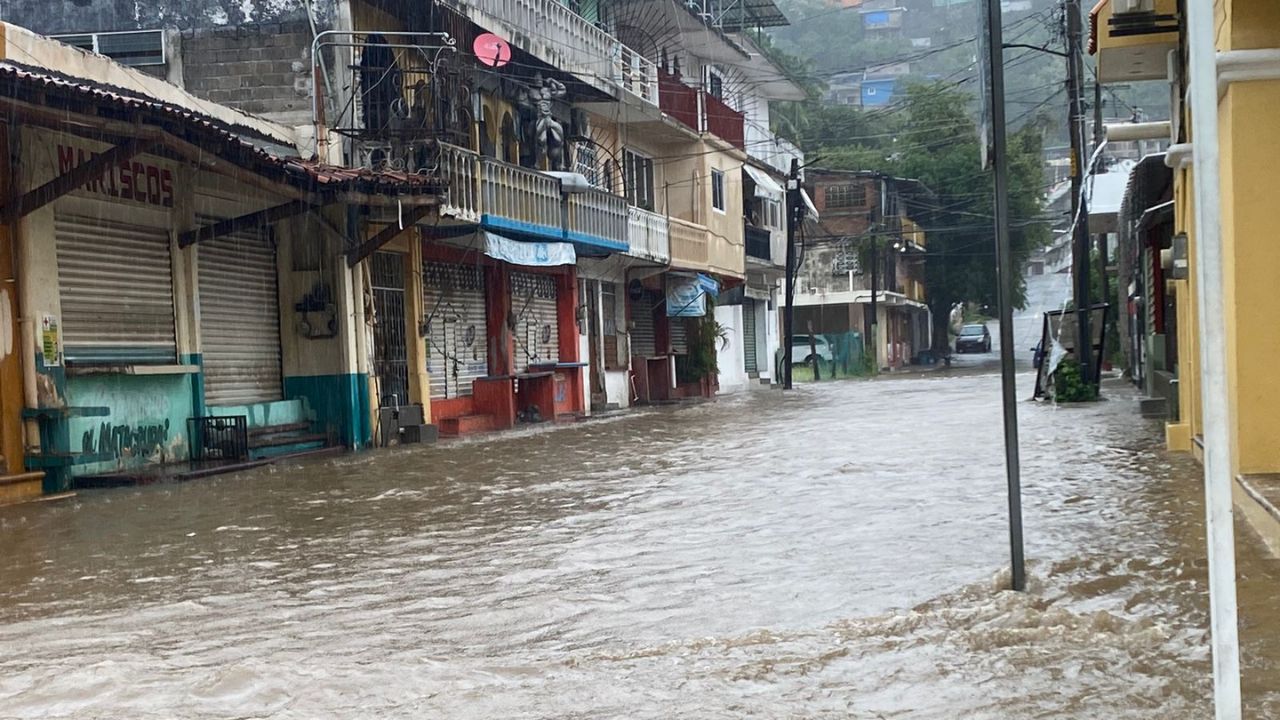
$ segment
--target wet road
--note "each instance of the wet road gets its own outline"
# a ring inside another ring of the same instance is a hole
[[[881,718],[1099,718],[1205,717],[1209,711],[1204,551],[1197,465],[1159,452],[1156,427],[1140,420],[1123,385],[1093,407],[1065,409],[1022,403],[1030,594],[1000,592],[1007,550],[996,374],[937,375],[808,386],[787,397],[765,390],[694,407],[670,408],[432,448],[382,452],[175,485],[89,493],[67,503],[0,509],[0,717]],[[1254,717],[1280,717],[1280,571],[1244,530],[1240,558],[1247,696]]]

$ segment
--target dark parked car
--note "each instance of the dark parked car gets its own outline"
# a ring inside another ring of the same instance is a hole
[[[985,324],[970,324],[964,326],[955,340],[955,349],[956,353],[978,352],[987,353],[991,351],[991,336]]]
[[[1045,352],[1042,347],[1042,341],[1038,341],[1036,345],[1031,350],[1033,353],[1033,364],[1034,368],[1039,369],[1043,361],[1045,354]]]

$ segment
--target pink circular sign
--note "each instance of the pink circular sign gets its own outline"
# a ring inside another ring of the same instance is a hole
[[[511,49],[509,43],[501,38],[491,33],[485,33],[476,37],[473,43],[473,50],[478,60],[484,64],[495,68],[504,66],[511,60]]]

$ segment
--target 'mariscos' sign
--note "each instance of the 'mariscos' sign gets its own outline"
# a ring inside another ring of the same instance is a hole
[[[101,177],[93,179],[82,187],[86,192],[168,208],[173,207],[174,198],[172,172],[168,169],[152,164],[136,160],[126,159],[105,168]],[[87,162],[100,154],[60,144],[56,145],[58,175],[64,175],[76,167]]]

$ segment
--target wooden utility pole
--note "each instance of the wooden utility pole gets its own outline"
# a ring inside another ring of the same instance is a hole
[[[782,373],[784,389],[793,389],[792,368],[793,357],[792,339],[794,320],[794,282],[796,271],[796,246],[795,239],[799,224],[803,217],[801,209],[799,173],[799,160],[792,157],[787,190],[787,234],[784,291],[786,302],[783,325],[783,349],[784,353]]]

